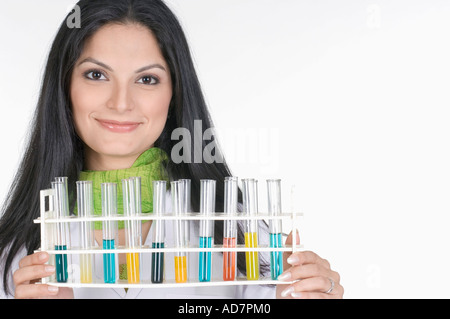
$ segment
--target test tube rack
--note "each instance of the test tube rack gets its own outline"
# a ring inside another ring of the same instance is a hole
[[[303,213],[294,211],[287,213],[281,213],[276,216],[271,216],[267,213],[259,213],[254,216],[246,216],[242,214],[225,214],[221,212],[216,212],[210,216],[203,216],[198,213],[193,212],[175,216],[169,212],[162,216],[152,216],[152,214],[142,214],[128,217],[121,215],[106,217],[101,216],[87,217],[80,217],[72,215],[64,218],[53,218],[53,209],[52,200],[48,201],[48,209],[45,204],[47,197],[55,196],[53,188],[40,191],[40,217],[34,220],[35,224],[40,224],[41,232],[41,246],[36,252],[44,251],[51,255],[72,254],[99,254],[112,253],[117,254],[126,253],[187,252],[249,252],[294,252],[304,250],[303,245],[297,242],[294,236],[292,245],[283,245],[283,247],[270,247],[266,245],[260,245],[256,247],[248,248],[241,244],[237,244],[236,247],[230,248],[219,245],[214,245],[210,248],[203,248],[193,245],[186,247],[175,247],[153,248],[147,245],[132,249],[122,246],[118,246],[114,249],[103,249],[99,246],[92,249],[81,249],[77,247],[72,247],[67,250],[53,250],[48,244],[49,225],[61,223],[93,222],[97,221],[154,220],[211,220],[263,220],[278,219],[291,222],[292,235],[296,233],[296,222],[298,218],[303,216]],[[153,283],[149,280],[143,280],[139,283],[130,284],[125,280],[118,280],[114,284],[97,281],[90,283],[82,283],[75,278],[67,282],[58,282],[52,277],[42,278],[41,283],[56,286],[78,288],[82,287],[89,288],[159,288],[207,286],[246,285],[263,285],[290,284],[294,282],[273,280],[269,277],[261,277],[257,280],[249,280],[245,277],[237,277],[232,281],[226,281],[213,278],[207,282],[201,282],[193,278],[183,283],[178,283],[173,280],[166,280],[162,283]]]

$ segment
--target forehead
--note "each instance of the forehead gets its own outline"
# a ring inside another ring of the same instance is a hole
[[[150,29],[140,24],[131,23],[129,24],[108,24],[102,27],[98,30],[89,38],[85,42],[82,53],[80,58],[84,58],[88,56],[105,60],[105,62],[116,63],[120,62],[122,64],[127,61],[131,64],[138,64],[144,62],[157,62],[161,63],[165,62],[161,52],[156,38]]]

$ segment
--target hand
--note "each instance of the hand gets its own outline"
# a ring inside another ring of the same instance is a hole
[[[45,251],[26,256],[19,261],[19,269],[14,272],[13,277],[15,288],[15,298],[23,299],[26,298],[73,298],[73,290],[69,288],[62,288],[44,284],[35,284],[40,279],[51,275],[55,272],[55,268],[53,265],[45,264],[48,260],[50,256]]]
[[[303,251],[301,252],[296,252],[292,254],[288,253],[283,254],[284,267],[285,271],[278,277],[278,280],[287,281],[297,281],[289,285],[281,284],[277,285],[277,298],[304,299],[335,299],[343,297],[344,290],[340,283],[340,275],[335,271],[331,270],[329,262],[323,259],[313,252],[309,251]],[[286,244],[292,244],[292,232],[286,240]],[[329,291],[332,286],[332,280],[334,284],[333,290]],[[297,243],[300,241],[297,233]]]

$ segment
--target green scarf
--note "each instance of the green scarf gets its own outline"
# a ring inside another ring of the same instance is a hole
[[[131,168],[107,171],[80,171],[79,180],[89,180],[93,182],[94,204],[94,215],[101,216],[102,212],[101,202],[101,184],[109,182],[117,183],[117,207],[119,215],[123,213],[122,179],[139,176],[141,177],[141,189],[142,213],[151,213],[153,210],[153,180],[168,180],[168,176],[164,170],[162,163],[168,159],[167,154],[161,149],[154,147],[142,153],[137,159]],[[102,229],[102,222],[95,222],[95,229]],[[124,228],[124,221],[118,221],[119,230]]]

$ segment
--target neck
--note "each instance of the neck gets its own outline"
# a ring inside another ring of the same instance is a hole
[[[130,168],[139,156],[141,154],[116,155],[110,155],[100,154],[95,152],[91,149],[86,147],[85,154],[85,169],[88,170],[99,171],[103,171],[123,169]]]

